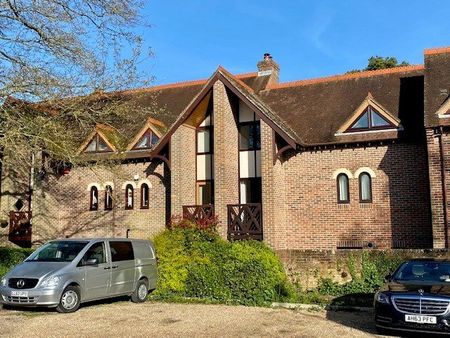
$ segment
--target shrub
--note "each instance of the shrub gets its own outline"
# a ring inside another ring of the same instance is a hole
[[[191,297],[207,299],[212,301],[250,305],[264,305],[270,302],[291,299],[294,294],[292,287],[288,283],[281,262],[273,251],[265,243],[254,241],[228,242],[224,240],[215,232],[201,230],[195,227],[172,227],[172,230],[165,230],[154,238],[158,259],[159,280],[155,295],[165,298],[176,297]]]
[[[6,247],[0,247],[0,277],[4,275],[15,265],[19,264],[34,251],[31,249],[12,248]]]

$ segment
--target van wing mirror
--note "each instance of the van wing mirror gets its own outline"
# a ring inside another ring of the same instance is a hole
[[[86,260],[84,265],[87,266],[94,266],[98,265],[99,261],[97,258],[91,258],[87,260]]]

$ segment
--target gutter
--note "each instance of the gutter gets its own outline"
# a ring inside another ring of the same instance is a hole
[[[443,198],[443,206],[445,237],[445,244],[446,248],[449,248],[448,237],[448,223],[447,202],[446,183],[445,160],[445,153],[443,147],[444,146],[442,138],[443,131],[443,127],[441,125],[439,128],[439,132],[437,135],[439,142],[440,157],[441,175],[442,194]]]

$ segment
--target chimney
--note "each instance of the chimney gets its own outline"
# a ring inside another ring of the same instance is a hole
[[[258,76],[270,76],[269,81],[269,83],[273,84],[279,82],[279,65],[275,62],[270,54],[271,53],[265,53],[262,61],[259,61],[257,64],[258,72]]]

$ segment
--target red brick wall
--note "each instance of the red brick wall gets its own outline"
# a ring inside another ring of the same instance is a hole
[[[276,249],[335,249],[338,241],[350,240],[371,242],[380,248],[389,248],[393,245],[405,247],[432,247],[427,159],[425,146],[410,144],[390,144],[390,145],[361,148],[319,151],[299,153],[285,160],[281,165],[279,161],[274,168],[273,192],[284,195],[273,198],[275,210],[280,210],[277,217],[268,218],[274,223],[264,223],[265,233],[269,235],[269,243]],[[357,169],[362,167],[370,167],[376,175],[372,178],[373,202],[369,204],[359,202],[358,177],[350,178],[350,204],[338,204],[336,182],[332,173],[339,168],[345,168],[354,175]]]

